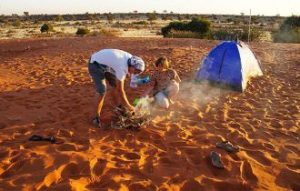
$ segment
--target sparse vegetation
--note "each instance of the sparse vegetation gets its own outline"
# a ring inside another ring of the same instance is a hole
[[[59,22],[64,21],[64,18],[60,15],[58,15],[55,19],[55,21]]]
[[[225,28],[227,29],[223,29],[217,30],[212,32],[212,35],[211,35],[214,40],[234,40],[238,39],[243,41],[247,41],[248,39],[248,29],[246,28],[241,28],[237,29],[231,28]],[[262,33],[262,31],[258,29],[254,28],[252,28],[250,34],[250,41],[255,41],[259,40]]]
[[[172,30],[164,37],[173,38],[197,38],[201,39],[203,38],[207,38],[207,36],[205,36],[199,33],[190,31],[184,31],[176,30]]]
[[[140,13],[136,12],[128,13],[110,13],[102,14],[96,13],[53,15],[29,15],[29,11],[20,16],[15,14],[8,16],[0,15],[0,27],[6,31],[15,25],[16,32],[10,38],[19,37],[23,38],[27,36],[24,32],[31,36],[30,30],[38,31],[38,27],[42,33],[51,32],[51,36],[57,36],[57,33],[52,33],[54,27],[65,36],[76,32],[78,28],[87,28],[92,31],[87,35],[99,35],[99,28],[111,30],[116,27],[118,31],[123,31],[123,36],[133,35],[152,36],[152,34],[163,35],[166,37],[177,37],[223,39],[234,39],[237,37],[240,39],[247,39],[247,34],[248,18],[243,15],[212,15],[180,14],[165,10],[162,14],[154,11],[150,13]],[[280,23],[283,23],[284,18],[279,16],[274,16],[270,17],[261,15],[252,16],[254,30],[251,33],[251,40],[257,40],[257,32],[262,32],[268,34],[268,38],[264,38],[264,40],[271,41],[272,36],[270,35],[273,31],[274,42],[295,42],[298,36],[298,29],[291,29],[287,26],[295,25],[294,21],[290,20],[286,22],[285,27],[280,27]],[[189,22],[190,18],[197,18],[201,16],[202,20],[206,20],[209,24],[203,26],[208,26],[209,30],[202,26],[196,25],[200,23],[194,19]],[[48,27],[40,27],[45,23],[54,25],[48,29]],[[162,30],[161,29],[166,21],[172,22]],[[0,37],[6,38],[6,32],[4,32]],[[45,33],[39,36],[46,37]],[[202,28],[202,31],[196,31]],[[173,33],[166,34],[171,31]],[[66,22],[59,22],[64,20]],[[116,22],[113,22],[115,18]]]
[[[134,21],[136,22],[132,22],[131,24],[136,25],[147,25],[149,23],[146,21]]]
[[[104,36],[111,37],[115,37],[119,36],[119,32],[116,30],[101,29],[99,32],[99,35]]]
[[[105,14],[106,18],[109,24],[110,23],[111,24],[112,23],[114,19],[114,15],[111,13],[107,13],[109,14]]]
[[[293,16],[288,18],[287,18],[280,27],[279,31],[273,34],[273,36],[274,42],[278,42],[293,43],[300,43],[300,16]]]
[[[21,22],[20,19],[15,19],[17,20],[13,21],[12,25],[15,27],[20,27],[21,26]]]
[[[157,20],[157,17],[155,12],[151,13],[148,13],[147,16],[149,22],[150,20],[150,23],[154,21],[155,20]]]

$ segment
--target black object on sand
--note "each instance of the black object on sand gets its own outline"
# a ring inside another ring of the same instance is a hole
[[[46,141],[52,143],[56,143],[56,140],[54,136],[45,137],[38,135],[32,135],[29,139],[29,141]]]
[[[214,151],[213,150],[210,154],[211,161],[213,166],[217,168],[224,169],[224,166],[221,160],[221,154],[218,153]]]
[[[239,148],[237,146],[233,146],[233,144],[228,141],[223,141],[218,143],[217,142],[216,147],[219,148],[223,149],[230,153],[235,153],[239,151]]]

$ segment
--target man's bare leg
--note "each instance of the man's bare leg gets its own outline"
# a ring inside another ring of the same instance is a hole
[[[102,127],[101,123],[100,118],[101,111],[104,103],[105,94],[97,94],[97,107],[96,114],[97,114],[96,118],[93,119],[93,124],[99,127],[100,128]]]
[[[105,95],[107,94],[98,94],[97,99],[97,109],[96,114],[97,112],[97,117],[100,117],[101,112],[103,107]]]

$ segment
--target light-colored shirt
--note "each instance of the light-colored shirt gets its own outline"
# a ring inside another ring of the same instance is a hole
[[[96,61],[97,63],[105,65],[113,69],[115,73],[116,78],[121,81],[124,80],[125,80],[126,76],[128,73],[128,59],[129,59],[133,56],[129,53],[121,50],[115,49],[104,49],[92,54],[90,62],[92,62]]]

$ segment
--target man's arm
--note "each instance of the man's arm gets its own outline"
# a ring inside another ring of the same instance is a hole
[[[120,81],[121,80],[117,80],[117,89],[118,91],[121,95],[122,102],[125,103],[125,104],[129,109],[134,110],[134,107],[129,103],[124,87],[124,80]]]
[[[178,83],[182,81],[181,80],[177,72],[174,70],[175,74],[175,79]]]

